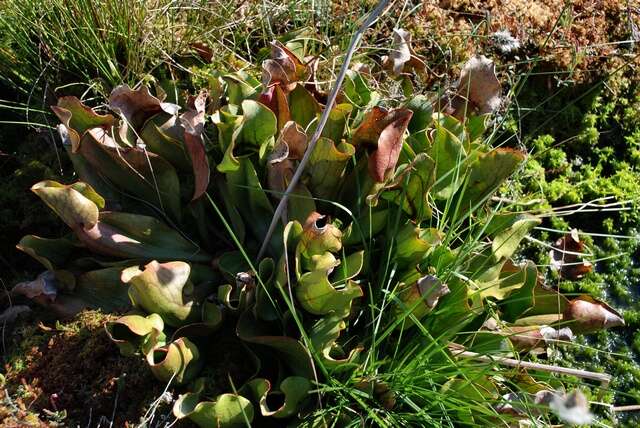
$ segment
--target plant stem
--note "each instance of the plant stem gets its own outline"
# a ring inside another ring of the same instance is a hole
[[[612,411],[613,410],[615,412],[623,412],[640,411],[640,405],[626,405],[628,406],[623,406],[613,407]]]
[[[492,357],[469,351],[454,352],[454,356],[472,359],[487,363],[496,363],[510,367],[530,369],[553,373],[569,375],[592,380],[599,381],[604,389],[608,386],[612,377],[605,373],[599,373],[583,370],[530,362],[503,357]]]
[[[316,144],[319,139],[326,124],[331,110],[334,104],[349,66],[351,60],[357,46],[366,30],[371,26],[384,10],[389,2],[389,0],[380,0],[376,7],[372,10],[352,37],[338,76],[333,87],[311,140],[287,188],[277,206],[257,257],[259,261],[264,254],[278,222],[287,204],[289,196],[295,188],[314,149]]]

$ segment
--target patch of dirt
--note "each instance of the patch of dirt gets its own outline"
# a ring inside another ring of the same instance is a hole
[[[409,25],[416,31],[416,49],[430,61],[444,51],[453,57],[441,62],[442,68],[436,67],[435,74],[446,73],[449,64],[462,63],[467,55],[479,49],[500,56],[501,44],[493,37],[497,33],[506,31],[518,41],[521,47],[508,56],[519,55],[519,61],[536,58],[532,64],[541,70],[558,72],[561,79],[572,79],[577,82],[588,82],[600,76],[604,70],[610,70],[620,65],[622,57],[631,52],[633,44],[621,42],[637,37],[637,28],[632,25],[638,18],[640,11],[632,1],[629,7],[624,1],[612,0],[578,0],[567,3],[563,0],[513,0],[509,1],[493,0],[484,1],[472,0],[430,0],[424,2],[420,11]],[[529,68],[525,61],[524,68]]]
[[[27,343],[27,349],[17,349],[13,360],[6,364],[5,391],[0,398],[0,414],[1,426],[12,426],[11,418],[29,424],[30,419],[34,425],[25,426],[56,426],[56,420],[67,414],[64,425],[97,426],[101,418],[111,421],[113,415],[113,426],[121,427],[135,425],[153,400],[163,393],[163,385],[154,379],[143,358],[124,358],[105,333],[104,324],[116,316],[93,311],[84,311],[70,323],[49,328],[40,324],[38,333],[43,337],[39,345],[28,347],[34,337],[22,337]],[[34,415],[39,413],[40,420]],[[32,334],[34,330],[26,330]],[[51,421],[45,423],[41,419]]]

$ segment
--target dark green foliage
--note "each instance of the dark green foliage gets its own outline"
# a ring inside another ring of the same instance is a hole
[[[524,117],[522,130],[532,151],[532,158],[520,180],[522,192],[545,197],[553,207],[597,200],[595,210],[600,205],[613,204],[608,211],[584,212],[547,220],[542,226],[563,230],[576,228],[587,233],[611,235],[611,237],[583,236],[597,263],[594,271],[578,282],[559,281],[560,288],[571,293],[588,293],[609,299],[621,309],[629,326],[626,330],[601,332],[594,336],[580,339],[579,343],[587,347],[564,347],[560,362],[592,370],[602,370],[615,376],[610,388],[616,397],[610,397],[617,405],[638,403],[640,391],[640,340],[637,333],[640,309],[638,290],[640,286],[640,235],[640,109],[640,95],[633,69],[624,69],[594,86],[563,88],[555,97],[532,80],[519,100],[520,104],[533,105],[543,102],[542,107]],[[560,235],[548,232],[538,232],[536,238],[552,244]],[[633,426],[638,421],[636,412],[621,415],[627,426]],[[548,256],[545,249],[532,258],[548,262]]]

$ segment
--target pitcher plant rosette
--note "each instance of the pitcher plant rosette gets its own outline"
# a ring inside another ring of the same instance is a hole
[[[79,180],[68,185],[44,180],[31,188],[72,231],[62,239],[25,236],[17,247],[42,263],[46,271],[34,281],[20,284],[14,289],[64,317],[89,307],[125,314],[105,328],[124,356],[143,356],[155,377],[183,392],[172,407],[176,418],[187,418],[202,427],[269,426],[346,426],[363,423],[393,424],[392,415],[412,413],[439,423],[479,425],[547,418],[549,395],[557,397],[558,379],[539,380],[534,371],[466,358],[469,354],[522,360],[541,359],[549,347],[579,334],[624,324],[618,312],[589,296],[566,296],[547,284],[534,263],[515,256],[521,241],[541,220],[521,206],[495,197],[526,160],[526,152],[504,147],[493,148],[485,130],[500,103],[501,87],[489,58],[473,57],[462,69],[458,85],[442,97],[411,95],[404,101],[386,98],[369,87],[369,73],[350,70],[335,105],[325,106],[327,98],[316,81],[319,60],[303,60],[287,46],[274,41],[269,59],[263,61],[261,81],[249,72],[212,73],[208,88],[191,97],[181,93],[172,103],[161,88],[117,86],[108,100],[108,111],[89,108],[75,97],[61,97],[53,110],[61,122],[59,130]],[[256,257],[277,206],[302,158],[324,108],[330,108],[329,118],[262,259]],[[400,47],[385,61],[407,91],[415,69],[424,64],[406,44],[406,31],[395,36]],[[421,399],[420,389],[429,389],[444,400],[485,403],[477,410],[445,412],[442,402]],[[425,373],[406,383],[406,373]]]

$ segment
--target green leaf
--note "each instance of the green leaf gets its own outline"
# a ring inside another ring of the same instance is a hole
[[[133,304],[149,313],[156,313],[160,315],[166,324],[176,327],[196,320],[199,314],[198,302],[194,301],[195,296],[194,287],[189,278],[191,269],[188,263],[176,261],[159,264],[157,261],[153,261],[145,266],[143,271],[137,266],[125,269],[122,273],[121,278],[124,283],[130,284],[129,295]]]
[[[96,132],[99,128],[94,128],[86,133],[81,143],[80,153],[94,169],[120,189],[146,201],[160,211],[165,213],[175,220],[179,220],[181,216],[180,185],[177,174],[173,166],[160,156],[140,148],[118,148],[112,140],[104,133]]]
[[[224,252],[217,260],[217,267],[227,281],[231,282],[235,282],[238,273],[250,271],[250,267],[246,260],[240,251]]]
[[[35,280],[22,282],[13,286],[12,293],[19,295],[23,295],[44,307],[50,312],[61,318],[71,318],[83,310],[88,309],[96,309],[108,312],[123,311],[129,309],[130,305],[127,298],[127,286],[120,281],[119,276],[121,268],[115,267],[82,273],[76,278],[72,272],[66,270],[46,271],[40,274]]]
[[[558,319],[567,307],[569,303],[568,299],[556,290],[544,288],[537,278],[535,280],[529,279],[522,288],[510,295],[501,305],[503,309],[503,317],[506,321],[513,322],[517,322],[523,319],[523,317],[532,317],[543,316],[551,314],[552,322],[542,321],[537,324],[550,324]]]
[[[282,333],[274,330],[269,324],[255,318],[251,311],[245,311],[240,317],[236,329],[237,334],[240,339],[246,342],[256,345],[266,346],[276,353],[292,374],[310,379],[312,378],[314,372],[311,363],[310,356],[302,343],[291,337],[281,335]]]
[[[472,143],[479,139],[485,133],[486,127],[487,122],[490,115],[486,113],[485,115],[471,116],[466,118],[465,124],[469,141]]]
[[[31,256],[38,261],[48,270],[53,271],[57,268],[64,266],[73,251],[74,247],[71,241],[65,238],[53,239],[42,238],[34,235],[27,235],[22,238],[16,246],[16,248]]]
[[[77,236],[87,247],[98,253],[124,258],[158,259],[162,261],[178,259],[196,262],[209,262],[212,258],[193,243],[187,240],[179,233],[154,217],[118,212],[101,212],[99,222],[91,229],[75,229]]]
[[[154,376],[159,380],[165,383],[171,382],[175,385],[183,385],[188,383],[197,375],[201,368],[203,362],[200,358],[200,354],[196,345],[191,342],[187,338],[181,337],[167,345],[149,350],[146,356],[147,361]]]
[[[202,304],[202,323],[207,327],[212,330],[214,330],[221,326],[223,319],[223,314],[221,309],[217,302],[208,300],[204,300],[206,301]]]
[[[321,136],[329,139],[338,145],[342,141],[348,119],[353,109],[351,104],[344,103],[342,104],[338,104],[331,109],[328,119]]]
[[[293,220],[303,222],[308,218],[310,214],[316,211],[316,205],[312,194],[306,186],[299,182],[290,194],[286,212],[288,220]]]
[[[309,334],[310,339],[316,352],[319,352],[325,366],[332,370],[340,369],[347,370],[354,365],[352,364],[362,350],[360,346],[353,348],[346,356],[340,349],[336,342],[339,337],[341,332],[346,328],[346,324],[343,318],[337,315],[329,315],[318,320],[313,326]]]
[[[95,270],[83,273],[77,276],[76,283],[73,293],[74,297],[77,297],[86,303],[87,307],[103,310],[105,312],[120,312],[130,308],[130,304],[128,294],[129,287],[124,284],[120,278],[123,267],[111,267],[97,270]]]
[[[273,215],[273,208],[261,185],[253,164],[249,158],[240,158],[238,170],[226,173],[228,194],[232,202],[245,221],[245,223],[252,232],[255,238],[261,241],[266,234],[271,219]],[[271,245],[274,250],[280,248],[278,241],[279,233],[276,233],[271,241]]]
[[[228,74],[221,77],[227,85],[227,89],[226,91],[229,103],[238,106],[245,100],[254,97],[257,91],[257,86],[253,86],[246,81],[240,75]]]
[[[408,128],[411,137],[415,144],[412,144],[413,149],[419,153],[428,150],[429,144],[427,137],[427,130],[432,122],[432,115],[433,111],[432,106],[432,101],[426,95],[417,95],[410,100],[405,106],[414,113],[409,123]]]
[[[70,144],[69,134],[64,126],[60,125],[58,128],[60,136],[62,140],[64,148],[68,156],[72,163],[73,168],[79,179],[94,188],[95,191],[102,196],[105,200],[110,202],[110,205],[120,205],[123,198],[122,194],[117,192],[111,184],[103,177],[99,173],[80,153],[74,153]]]
[[[297,85],[294,90],[290,93],[289,104],[290,106],[291,116],[294,121],[305,129],[308,127],[311,122],[315,120],[318,114],[321,113],[321,107],[311,93],[301,85]]]
[[[537,280],[537,270],[534,263],[529,260],[524,266],[515,266],[512,262],[507,261],[500,272],[498,279],[488,282],[479,282],[480,289],[480,293],[483,298],[492,297],[499,300],[504,299],[517,290],[522,288],[526,285],[529,286]]]
[[[417,227],[412,223],[408,223],[399,230],[395,238],[396,244],[395,260],[402,266],[416,264],[426,256],[428,251],[440,243],[443,238],[443,234],[434,228],[430,228],[424,229]]]
[[[499,148],[493,150],[488,153],[479,155],[477,160],[471,163],[469,167],[469,178],[468,183],[462,195],[461,211],[464,212],[480,203],[496,191],[501,184],[514,173],[517,167],[524,161],[525,157],[524,153],[516,150],[504,148]]]
[[[116,118],[109,114],[98,114],[92,109],[84,105],[80,100],[73,96],[66,96],[58,99],[58,105],[51,107],[56,115],[67,129],[72,148],[73,153],[78,151],[81,139],[85,132],[91,128],[100,127],[108,129],[116,124]]]
[[[499,396],[499,390],[489,377],[479,370],[472,370],[468,369],[463,378],[454,378],[444,384],[441,389],[441,393],[456,397],[457,399],[475,402],[483,402],[489,400],[496,400]]]
[[[451,292],[441,297],[436,310],[425,319],[432,334],[437,335],[445,333],[451,335],[462,330],[479,314],[483,311],[482,301],[478,293],[474,295],[469,292],[469,285],[464,281],[454,276],[447,281],[447,286]]]
[[[541,219],[532,215],[526,214],[515,214],[510,214],[496,215],[491,218],[490,223],[487,227],[486,233],[493,236],[492,248],[493,254],[496,260],[501,260],[511,257],[517,249],[520,243],[534,227],[541,223]]]
[[[269,258],[265,258],[260,263],[258,269],[258,276],[261,281],[256,288],[255,303],[255,309],[256,317],[262,320],[269,321],[273,321],[278,319],[280,315],[277,305],[276,299],[280,290],[277,289],[275,284],[276,276],[281,273],[277,271],[278,268],[284,270],[284,264],[276,267],[273,259]]]
[[[311,388],[311,384],[307,378],[296,376],[291,376],[284,379],[281,383],[278,391],[272,390],[272,385],[267,379],[259,378],[251,380],[246,386],[255,400],[259,403],[261,414],[266,417],[273,417],[278,419],[287,418],[294,415],[299,409],[299,404],[306,398],[308,393]],[[274,409],[270,404],[274,402],[278,403],[278,407]]]
[[[157,314],[151,314],[145,317],[141,315],[134,314],[132,315],[126,315],[117,319],[118,320],[108,322],[105,327],[109,337],[118,347],[123,356],[131,356],[135,354],[143,344],[148,335],[154,330],[161,333],[164,329],[164,324],[161,317]]]
[[[362,289],[351,281],[347,282],[344,288],[338,289],[332,286],[329,280],[327,271],[317,270],[318,271],[308,272],[301,276],[295,289],[295,294],[298,301],[304,309],[313,314],[320,315],[334,314],[344,317],[348,316],[350,312],[353,300],[363,296]]]
[[[240,123],[232,122],[233,124],[223,124],[224,115],[220,114],[218,118],[214,118],[214,121],[218,127],[218,131],[221,133],[220,138],[226,145],[223,158],[217,167],[218,171],[225,173],[237,171],[240,167],[240,163],[235,153],[236,150],[239,145],[247,145],[254,148],[257,146],[261,149],[267,144],[272,144],[275,135],[278,130],[278,126],[276,117],[268,107],[258,101],[248,100],[242,101],[242,119]],[[230,141],[227,134],[233,129]],[[228,120],[234,119],[230,116]]]
[[[266,141],[274,137],[277,132],[277,121],[275,115],[268,107],[261,103],[253,100],[243,100],[242,105],[243,118],[239,127],[234,134],[236,140],[236,144],[249,144],[257,146],[261,145]]]
[[[150,118],[144,125],[139,134],[149,150],[167,160],[176,168],[183,172],[187,172],[191,170],[191,166],[182,142],[173,135],[166,131],[168,127],[169,131],[175,128],[179,128],[184,134],[184,129],[176,124],[176,116],[162,113]]]
[[[363,108],[370,104],[373,98],[373,93],[359,72],[352,70],[348,70],[345,77],[343,90],[349,102],[358,107]]]
[[[345,247],[355,245],[363,245],[370,239],[368,238],[375,236],[383,230],[387,226],[388,222],[389,211],[386,209],[368,212],[357,219],[348,226],[343,235],[343,244]]]
[[[364,250],[350,254],[350,255],[342,259],[340,265],[331,273],[331,283],[334,284],[341,283],[357,276],[362,270],[364,263]]]
[[[342,142],[337,145],[331,140],[323,137],[318,140],[316,146],[311,154],[305,175],[309,178],[309,188],[316,197],[328,199],[332,198],[335,194],[343,178],[344,171],[348,161],[355,153],[355,147],[348,143]]]
[[[49,180],[45,180],[38,183],[30,188],[37,195],[71,228],[75,230],[83,227],[88,228],[95,226],[98,221],[99,209],[100,205],[104,206],[104,200],[87,184],[80,182],[70,185],[63,185],[57,182]]]
[[[466,166],[465,162],[467,155],[465,151],[461,140],[448,129],[437,122],[431,136],[432,142],[430,157],[435,163],[436,169],[435,176],[436,180],[432,191],[436,199],[441,199],[445,200],[451,197],[458,189],[463,181],[466,170]]]
[[[402,206],[403,211],[407,213],[414,221],[419,222],[430,218],[432,212],[429,203],[429,192],[435,181],[435,162],[424,153],[419,153],[409,165],[402,165],[397,172],[397,176],[389,186],[383,192],[381,197]]]
[[[200,401],[200,395],[196,393],[187,393],[179,397],[176,401],[173,408],[173,414],[179,419],[188,418],[201,428],[240,428],[250,425],[254,417],[254,411],[250,401],[244,397],[236,394],[222,394],[217,397],[215,401]]]
[[[235,205],[235,199],[229,189],[226,182],[222,177],[218,176],[215,182],[218,191],[219,199],[222,203],[227,215],[226,217],[230,223],[236,237],[240,243],[244,243],[246,234],[246,229],[238,206]]]
[[[286,251],[290,261],[292,259],[295,276],[296,281],[300,277],[302,260],[298,245],[304,233],[304,229],[300,222],[294,221],[288,222],[283,231],[283,251]],[[288,287],[288,274],[289,269],[287,264],[292,262],[287,260],[282,254],[275,275],[275,280],[276,286],[281,288]]]

